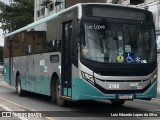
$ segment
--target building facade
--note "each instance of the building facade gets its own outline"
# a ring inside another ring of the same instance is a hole
[[[106,0],[34,0],[34,21],[36,21],[40,19],[51,15],[52,14],[56,13],[75,4],[80,3],[96,2],[105,3],[108,1]]]
[[[34,0],[34,21],[36,21],[40,19],[51,15],[52,14],[56,13],[64,9],[65,9],[65,0]]]

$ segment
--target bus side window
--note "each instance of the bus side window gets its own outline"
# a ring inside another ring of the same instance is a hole
[[[60,41],[59,36],[60,32],[59,34],[60,22],[59,24],[58,19],[54,19],[49,21],[46,23],[46,30],[47,28],[46,33],[46,48],[45,46],[46,52],[59,52],[61,49],[61,39]]]
[[[8,58],[9,56],[9,37],[5,38],[3,51],[3,56],[4,58]]]
[[[45,52],[44,47],[45,49],[46,35],[46,31],[45,27],[46,29],[45,23],[42,23],[34,27],[30,28],[27,30],[27,34],[25,38],[26,38],[25,49],[26,47],[26,54],[30,55],[33,54],[41,54]]]
[[[57,40],[50,40],[48,43],[47,41],[46,52],[59,52],[61,48],[61,41]]]

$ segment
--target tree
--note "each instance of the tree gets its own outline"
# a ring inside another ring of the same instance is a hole
[[[34,0],[12,0],[12,2],[8,5],[2,2],[0,2],[0,21],[2,24],[1,29],[3,29],[4,33],[12,32],[13,31],[23,27],[32,22],[33,22],[34,16]]]

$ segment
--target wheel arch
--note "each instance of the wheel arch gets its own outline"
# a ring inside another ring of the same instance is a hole
[[[50,88],[50,96],[51,94],[53,91],[52,92],[52,87],[55,89],[56,89],[56,83],[59,79],[59,77],[57,73],[55,72],[54,72],[51,77]],[[52,85],[53,85],[54,86],[52,86]]]

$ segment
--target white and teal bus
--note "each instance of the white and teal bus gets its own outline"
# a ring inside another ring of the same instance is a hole
[[[124,104],[126,100],[140,99],[149,100],[156,97],[157,93],[157,60],[156,43],[155,30],[152,13],[148,11],[136,8],[117,5],[113,5],[96,3],[86,3],[82,4],[77,4],[51,16],[44,18],[29,25],[6,35],[4,49],[4,80],[10,85],[14,86],[17,90],[18,95],[21,96],[25,94],[25,91],[51,96],[51,101],[61,106],[67,105],[67,101],[74,100],[72,101],[83,100],[100,100],[102,99],[109,100],[114,104]]]

